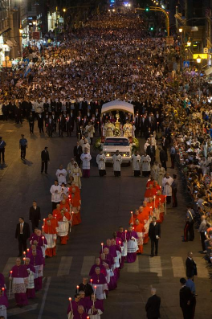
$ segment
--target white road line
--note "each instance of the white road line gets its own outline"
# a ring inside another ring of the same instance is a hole
[[[5,277],[9,277],[9,273],[12,267],[15,265],[17,257],[10,257],[7,262],[2,273]]]
[[[69,256],[65,256],[61,257],[61,259],[58,271],[57,276],[69,275],[70,269],[72,262],[73,257]]]
[[[139,273],[139,258],[137,257],[135,262],[133,263],[128,263],[127,266],[127,272],[134,273]]]
[[[158,277],[162,277],[162,273],[161,258],[160,256],[156,256],[154,257],[149,257],[150,268],[150,272],[153,273],[157,273]]]
[[[19,308],[9,309],[7,312],[7,317],[11,317],[17,315],[27,312],[35,310],[38,306],[38,304],[33,304],[35,305],[30,305],[26,306],[23,308]]]
[[[185,268],[185,264],[182,258],[183,257],[171,257],[173,273],[174,277],[178,277],[179,278],[184,277],[186,278]]]
[[[200,257],[194,257],[194,261],[196,262],[197,266],[197,277],[202,278],[209,278],[208,268],[207,270],[206,265],[206,260],[204,258]]]
[[[39,313],[38,318],[38,319],[42,319],[42,317],[44,309],[46,299],[47,295],[51,280],[51,277],[49,277],[48,276],[46,285],[43,291],[43,295],[42,302]]]
[[[88,276],[90,270],[92,265],[94,264],[95,260],[95,256],[84,256],[83,261],[82,267],[81,270],[81,275],[86,275]]]

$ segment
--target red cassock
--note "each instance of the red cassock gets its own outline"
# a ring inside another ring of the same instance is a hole
[[[74,197],[71,198],[72,212],[72,226],[80,224],[81,222],[80,208],[79,208],[81,205],[81,201],[79,196],[78,196],[75,192]]]
[[[64,215],[68,221],[71,219],[70,213],[69,212],[65,212],[63,216],[61,213],[60,211],[59,214],[57,210],[57,214],[54,217],[56,218],[58,222],[63,221],[63,217]],[[69,238],[68,234],[65,236],[61,236],[60,239],[60,243],[63,245],[67,244],[68,238]],[[60,236],[59,233],[58,236]],[[54,214],[54,211],[53,212]]]
[[[152,189],[149,188],[147,189],[146,190],[144,196],[146,198],[152,197],[156,195],[157,190],[154,188],[150,188]]]
[[[44,222],[44,226],[43,228],[44,232],[47,236],[46,237],[47,241],[47,245],[49,245],[49,241],[48,243],[49,237],[52,237],[49,239],[53,240],[55,240],[51,238],[58,233],[57,232],[56,228],[60,225],[58,225],[58,222],[56,218],[50,218],[52,219],[47,218]],[[51,257],[56,255],[56,242],[53,248],[47,248],[45,252],[46,256]],[[52,235],[53,236],[48,236],[48,235]],[[50,224],[47,223],[50,222]]]
[[[65,203],[66,204],[62,203],[62,200],[60,203],[60,210],[64,209],[69,212],[70,211],[69,198],[67,203],[67,199]]]
[[[144,225],[143,223],[139,223],[138,225],[134,225],[134,231],[136,231],[138,236],[138,248],[137,253],[143,253],[143,240],[140,233],[144,233],[145,232]]]
[[[150,187],[149,186],[154,184],[154,180],[149,180],[148,182],[147,180],[146,188]]]

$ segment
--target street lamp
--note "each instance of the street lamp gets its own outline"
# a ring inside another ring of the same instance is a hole
[[[198,62],[199,68],[199,90],[198,88],[199,95],[198,93],[199,97],[199,102],[200,100],[200,80],[201,68],[200,70],[201,66],[201,58],[198,54],[198,56],[196,60],[197,64]]]
[[[65,13],[66,12],[66,8],[63,8],[63,12]]]
[[[183,28],[181,26],[179,29],[179,33],[182,33],[183,32]]]
[[[191,45],[191,41],[189,39],[187,42],[187,46],[190,47]]]
[[[201,62],[201,58],[198,54],[198,56],[196,60],[199,65]]]

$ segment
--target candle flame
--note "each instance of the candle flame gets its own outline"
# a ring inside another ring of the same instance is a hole
[[[69,297],[69,301],[73,300],[71,299],[73,298]]]

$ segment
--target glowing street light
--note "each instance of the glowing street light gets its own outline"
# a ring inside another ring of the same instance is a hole
[[[198,54],[198,56],[196,60],[199,65],[201,62],[201,58]]]

